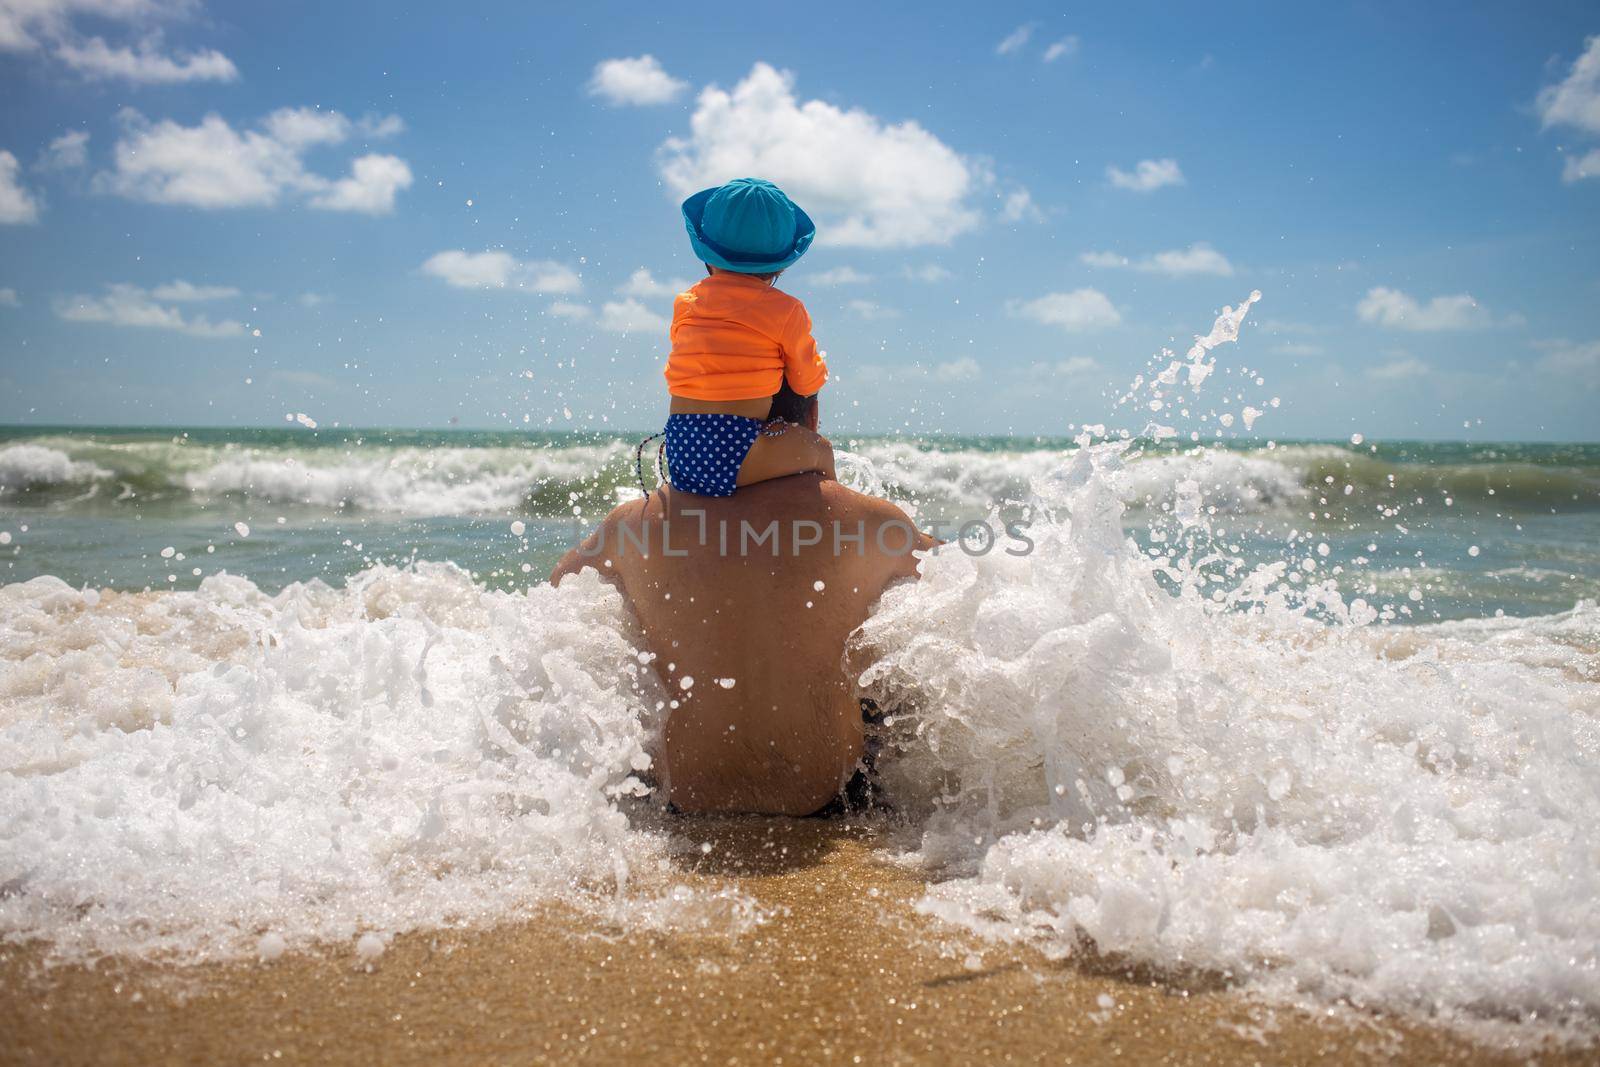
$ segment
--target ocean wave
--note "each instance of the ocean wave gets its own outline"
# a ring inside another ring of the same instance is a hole
[[[1136,506],[1155,507],[1174,504],[1178,486],[1190,481],[1198,485],[1209,506],[1230,514],[1253,514],[1295,505],[1311,495],[1307,486],[1305,460],[1300,456],[1279,456],[1274,453],[1245,453],[1227,450],[1205,449],[1193,453],[1149,456],[1129,464],[1123,481],[1125,501]]]
[[[1149,509],[1171,508],[1179,486],[1192,481],[1204,490],[1208,505],[1225,514],[1256,514],[1297,510],[1310,505],[1331,520],[1386,511],[1395,513],[1552,508],[1562,511],[1590,511],[1600,507],[1600,470],[1511,460],[1475,463],[1439,463],[1382,456],[1351,446],[1328,444],[1293,444],[1249,449],[1201,445],[1179,451],[1163,449],[1138,450],[1128,457],[1122,485],[1126,503]],[[926,442],[861,442],[853,453],[862,465],[855,479],[862,488],[912,502],[981,510],[1003,501],[1026,501],[1033,486],[1070,463],[1077,447],[1017,449],[969,448]]]
[[[951,506],[981,512],[998,503],[1027,501],[1034,489],[1071,463],[1077,448],[998,451],[928,447],[902,442],[863,444],[855,454],[865,463],[854,479],[859,488],[909,502]],[[1190,453],[1149,455],[1131,460],[1121,484],[1126,502],[1151,508],[1173,503],[1181,483],[1196,479],[1206,489],[1209,504],[1227,512],[1252,513],[1280,507],[1306,497],[1303,470],[1274,456],[1203,448]]]
[[[182,487],[197,496],[234,495],[273,502],[418,515],[467,515],[518,511],[540,495],[555,513],[568,513],[575,499],[592,497],[607,468],[616,466],[626,450],[620,443],[606,446],[570,446],[558,449],[447,448],[383,450],[371,455],[303,453],[279,456],[254,452],[229,456],[181,476]]]
[[[618,800],[641,791],[659,685],[639,660],[637,636],[616,592],[590,574],[518,595],[486,591],[453,565],[420,564],[408,570],[375,567],[338,590],[310,581],[269,597],[241,577],[212,576],[195,592],[158,595],[80,592],[48,577],[0,589],[0,937],[49,939],[58,954],[79,959],[116,952],[191,960],[248,955],[266,933],[289,945],[506,916],[531,900],[622,892],[642,863],[660,856],[660,838],[630,826]]]
[[[547,515],[571,515],[574,505],[589,510],[614,502],[616,486],[632,481],[628,447],[623,442],[517,447],[448,446],[416,447],[358,444],[346,448],[196,444],[177,439],[119,442],[54,437],[0,449],[0,496],[65,507],[95,498],[79,496],[84,489],[111,488],[115,497],[136,506],[155,500],[204,506],[222,496],[291,506],[419,516],[497,514],[522,511]]]
[[[137,503],[156,499],[202,506],[223,495],[291,506],[417,516],[521,513],[553,517],[606,508],[635,483],[631,441],[563,442],[403,445],[363,440],[314,447],[300,444],[197,443],[176,436],[123,442],[54,435],[0,447],[0,497],[68,507],[81,499],[100,507],[108,496]],[[1199,484],[1218,513],[1251,515],[1314,509],[1330,520],[1389,513],[1527,510],[1588,511],[1600,508],[1600,471],[1589,467],[1505,457],[1457,462],[1390,456],[1343,444],[1291,444],[1247,449],[1220,445],[1132,450],[1121,482],[1127,503],[1146,509],[1171,509],[1183,484]],[[1070,463],[1077,446],[865,439],[840,450],[840,470],[850,484],[918,508],[974,514],[1009,501],[1027,501],[1033,487]],[[646,463],[646,478],[654,482],[654,463]],[[103,486],[115,492],[82,495]]]
[[[1058,956],[1093,949],[1162,968],[1199,968],[1232,974],[1264,993],[1411,1010],[1467,1024],[1491,1016],[1539,1014],[1585,1025],[1600,1011],[1600,791],[1600,612],[1589,602],[1558,618],[1397,629],[1366,625],[1373,609],[1320,588],[1294,596],[1264,583],[1236,601],[1191,573],[1174,596],[1119,531],[1115,463],[1058,478],[1057,512],[1075,520],[1031,530],[1038,547],[1026,558],[943,552],[924,563],[922,581],[890,590],[858,636],[865,689],[891,716],[883,769],[887,790],[924,828],[915,856],[939,882],[923,902],[926,912],[994,938],[1029,941]]]
[[[31,489],[90,482],[111,476],[109,472],[89,462],[75,461],[66,453],[55,448],[33,443],[11,444],[0,449],[0,498],[17,495]]]
[[[1600,508],[1600,471],[1593,468],[1528,462],[1509,459],[1472,463],[1398,460],[1355,449],[1309,446],[1285,446],[1279,450],[1301,470],[1305,484],[1337,500],[1347,484],[1364,499],[1382,495],[1407,505],[1518,508],[1537,506],[1586,511]]]

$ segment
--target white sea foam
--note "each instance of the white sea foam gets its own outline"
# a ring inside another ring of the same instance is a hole
[[[180,483],[190,492],[203,495],[236,494],[268,501],[419,515],[466,515],[508,511],[521,507],[527,497],[545,483],[566,486],[587,481],[626,450],[621,443],[608,445],[513,449],[451,447],[383,450],[374,455],[312,449],[284,455],[255,450],[234,450],[209,465],[183,473]]]
[[[88,462],[75,461],[66,453],[51,447],[30,443],[20,443],[0,448],[0,498],[33,486],[54,485],[106,477],[109,473]]]
[[[647,766],[656,677],[639,663],[637,639],[619,596],[591,573],[517,595],[485,591],[454,566],[420,564],[413,570],[369,569],[339,591],[311,581],[268,598],[243,578],[212,576],[196,592],[159,595],[82,594],[49,577],[0,588],[0,930],[8,939],[47,937],[68,957],[113,952],[168,953],[187,959],[257,953],[269,934],[271,946],[507,916],[526,903],[587,888],[614,891],[660,852],[658,837],[631,828],[617,798],[644,791],[635,774]]]
[[[1181,454],[1151,456],[1129,464],[1126,477],[1120,481],[1120,491],[1125,502],[1142,506],[1175,505],[1179,486],[1191,481],[1199,486],[1208,506],[1230,514],[1253,514],[1295,504],[1309,495],[1304,483],[1307,458],[1306,449],[1279,456],[1212,449],[1199,449]],[[1332,454],[1336,449],[1319,449]]]
[[[945,504],[980,513],[996,502],[1027,500],[1032,488],[1068,463],[1076,448],[1021,451],[990,451],[944,447],[921,447],[905,442],[874,442],[863,445],[841,464],[841,477],[862,491],[883,493],[918,503]],[[1312,461],[1342,452],[1327,446],[1286,450],[1282,456],[1208,449],[1150,455],[1128,463],[1130,475],[1118,484],[1128,504],[1157,507],[1174,503],[1178,486],[1192,479],[1202,486],[1209,505],[1229,513],[1252,514],[1299,502],[1309,495],[1303,481]]]
[[[366,440],[312,445],[291,440],[272,443],[204,443],[176,438],[124,441],[56,435],[0,447],[0,500],[34,491],[54,506],[71,508],[62,486],[95,508],[112,496],[133,507],[156,497],[210,507],[220,495],[278,505],[402,515],[568,514],[575,503],[590,511],[636,494],[631,442],[405,445]],[[1131,505],[1160,509],[1174,505],[1178,486],[1194,480],[1218,514],[1296,512],[1310,504],[1366,516],[1383,507],[1443,506],[1447,498],[1455,508],[1593,508],[1600,499],[1591,469],[1519,462],[1439,463],[1385,459],[1345,445],[1297,444],[1245,449],[1195,446],[1179,451],[1157,448],[1128,458],[1133,475],[1121,483]],[[1068,461],[1075,446],[1004,447],[939,440],[868,440],[838,443],[841,477],[850,484],[934,512],[972,515],[997,502],[1026,499],[1032,485]]]
[[[529,499],[544,493],[553,512],[566,513],[569,493],[584,495],[631,451],[623,441],[562,445],[398,447],[375,443],[336,447],[303,447],[296,445],[199,444],[179,440],[105,441],[55,436],[0,448],[0,498],[37,488],[79,484],[89,489],[102,482],[121,487],[125,500],[186,496],[201,505],[222,494],[277,504],[426,516],[502,513],[524,507]]]
[[[1261,990],[1458,1015],[1535,1013],[1591,1023],[1600,1009],[1600,610],[1588,603],[1561,617],[1400,629],[1352,624],[1372,615],[1323,591],[1286,594],[1281,563],[1221,594],[1196,573],[1164,565],[1173,597],[1120,528],[1128,477],[1114,449],[1090,449],[1039,491],[1058,519],[1032,527],[1038,549],[1024,558],[944,552],[924,564],[922,581],[892,589],[862,631],[866,690],[893,714],[894,755],[882,763],[890,795],[913,806],[924,828],[916,856],[943,881],[926,897],[926,911],[996,938],[1032,941],[1059,955],[1086,944],[1160,967],[1199,967],[1245,977]],[[1306,619],[1308,601],[1343,622],[1329,626]]]

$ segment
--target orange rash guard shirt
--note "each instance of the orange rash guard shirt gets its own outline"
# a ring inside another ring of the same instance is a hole
[[[767,398],[777,393],[786,376],[792,390],[803,395],[815,394],[827,380],[827,368],[811,334],[811,320],[802,302],[753,276],[719,271],[676,296],[670,332],[671,350],[664,373],[672,396],[709,401],[734,401]]]

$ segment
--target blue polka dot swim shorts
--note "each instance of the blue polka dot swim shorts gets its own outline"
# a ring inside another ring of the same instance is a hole
[[[730,497],[735,491],[738,472],[763,425],[762,420],[734,415],[714,413],[670,414],[665,429],[665,451],[669,482],[676,490],[704,496]]]

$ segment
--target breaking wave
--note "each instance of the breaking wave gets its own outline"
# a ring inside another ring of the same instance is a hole
[[[556,590],[545,587],[514,595],[485,590],[452,564],[419,564],[408,570],[375,567],[336,590],[313,580],[268,597],[243,578],[210,576],[197,591],[154,595],[80,592],[51,577],[0,587],[0,932],[9,940],[46,936],[65,957],[135,952],[191,960],[251,954],[264,939],[280,946],[505,917],[546,898],[625,890],[640,864],[661,854],[661,837],[633,828],[618,802],[644,789],[656,683],[616,592],[588,573]]]
[[[998,940],[1031,942],[1058,956],[1098,950],[1164,969],[1200,969],[1245,977],[1257,990],[1458,1018],[1552,1016],[1592,1028],[1600,1005],[1600,612],[1590,601],[1561,616],[1407,628],[1372,627],[1373,609],[1316,584],[1289,589],[1280,563],[1218,586],[1186,563],[1151,562],[1122,533],[1120,501],[1140,470],[1093,448],[1041,489],[1037,549],[1027,557],[942,552],[924,564],[921,581],[891,590],[857,636],[868,666],[860,684],[891,715],[886,737],[895,756],[883,764],[889,795],[912,804],[921,837],[912,854],[940,881],[923,902],[925,911]],[[1190,506],[1182,526],[1203,526],[1203,512]]]
[[[607,508],[636,487],[632,442],[623,440],[506,442],[507,435],[440,435],[441,442],[395,444],[361,438],[312,447],[276,431],[265,444],[246,441],[102,440],[94,436],[52,435],[0,446],[0,500],[66,509],[158,500],[201,508],[229,499],[329,510],[417,516],[496,515],[561,516]],[[1204,487],[1209,505],[1229,514],[1262,514],[1299,509],[1305,505],[1369,513],[1374,507],[1600,509],[1600,455],[1568,455],[1554,445],[1543,454],[1534,446],[1509,446],[1513,451],[1441,456],[1424,445],[1376,452],[1353,445],[1275,444],[1270,447],[1147,447],[1129,454],[1130,477],[1120,486],[1129,504],[1146,509],[1172,505],[1176,485],[1193,479]],[[840,465],[863,488],[880,491],[903,502],[968,513],[1005,501],[1025,500],[1032,485],[1069,461],[1078,448],[1070,442],[869,440],[852,442]]]

